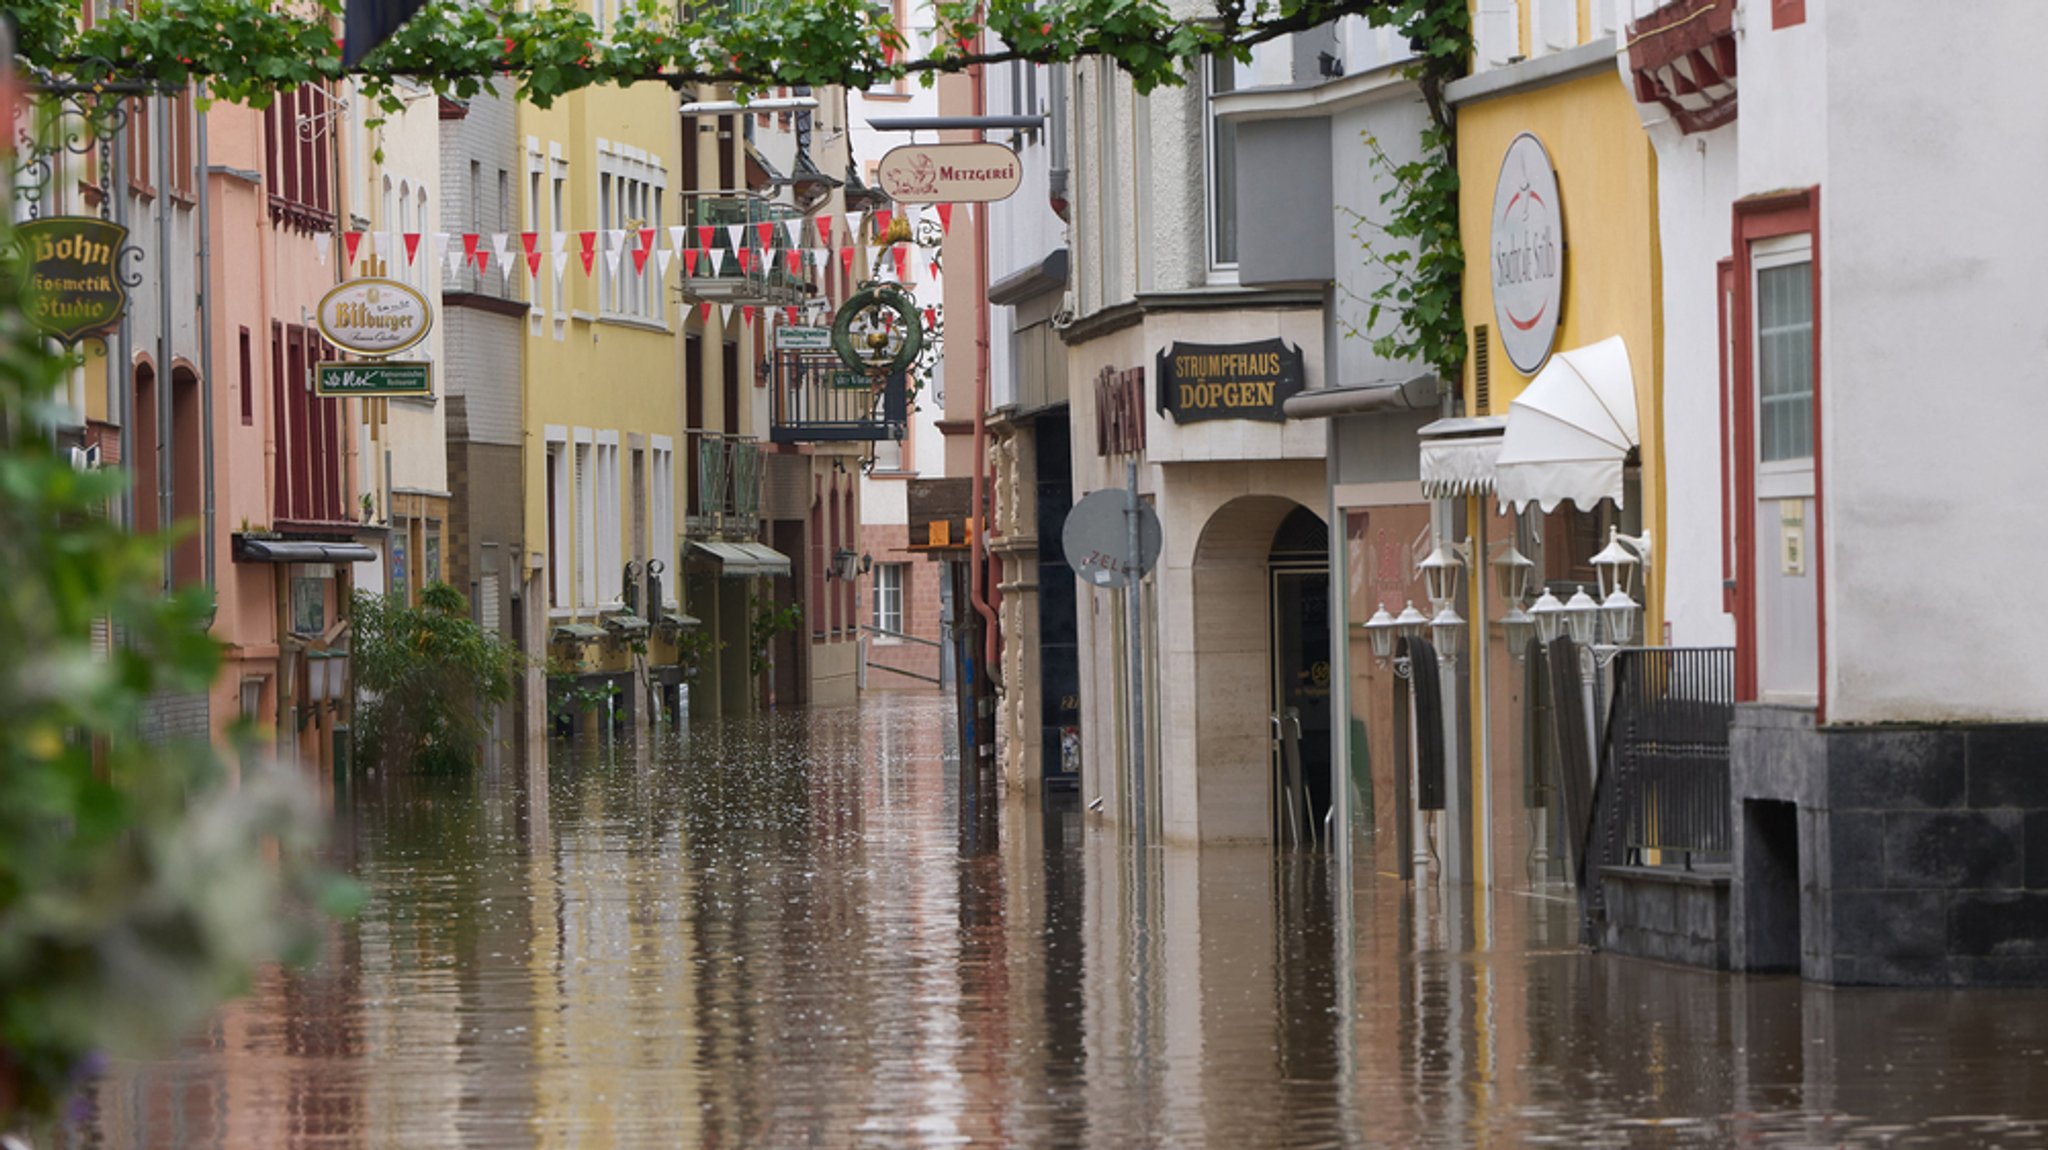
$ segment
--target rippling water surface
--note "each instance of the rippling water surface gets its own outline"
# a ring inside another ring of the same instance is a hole
[[[1265,849],[1158,850],[1138,861],[1073,806],[1008,801],[998,820],[962,820],[937,697],[879,696],[857,709],[785,712],[639,748],[557,752],[550,782],[530,791],[515,772],[468,781],[367,779],[347,804],[339,851],[371,893],[360,919],[335,929],[320,967],[271,974],[171,1058],[112,1071],[66,1143],[110,1147],[504,1147],[1628,1145],[2048,1145],[2048,993],[1835,992],[1783,978],[1735,978],[1577,952],[1564,903],[1501,893],[1479,901],[1368,883],[1348,894],[1317,860],[1277,860]]]

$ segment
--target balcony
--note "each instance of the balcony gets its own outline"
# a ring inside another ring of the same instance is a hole
[[[776,350],[770,441],[778,443],[902,440],[907,418],[906,375],[896,371],[878,382],[875,377],[848,369],[833,351]]]
[[[693,537],[726,536],[754,536],[759,530],[763,449],[758,439],[692,429],[688,434],[689,450],[695,464],[694,483],[690,489],[686,530]]]
[[[799,306],[818,292],[808,263],[795,272],[789,268],[788,255],[793,237],[801,251],[806,221],[794,206],[747,192],[718,191],[684,194],[684,225],[691,229],[687,241],[695,247],[712,249],[722,253],[718,260],[699,258],[693,274],[686,274],[683,283],[684,296],[692,302],[777,307]],[[758,224],[773,223],[769,247],[761,248]],[[731,228],[741,227],[739,247],[735,247]],[[742,267],[738,251],[747,250],[748,266]],[[702,227],[713,229],[707,237],[699,231]]]

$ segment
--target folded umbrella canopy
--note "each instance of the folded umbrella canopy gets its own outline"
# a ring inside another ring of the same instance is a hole
[[[1547,513],[1567,499],[1582,509],[1592,509],[1603,497],[1624,504],[1623,467],[1628,453],[1639,444],[1638,415],[1633,375],[1626,345],[1619,335],[1553,356],[1524,391],[1510,405],[1500,450],[1495,462],[1495,490],[1501,502],[1520,510],[1533,502]]]

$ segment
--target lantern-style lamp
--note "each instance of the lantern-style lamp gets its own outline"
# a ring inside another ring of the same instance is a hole
[[[1511,609],[1510,614],[1520,611],[1522,604],[1526,601],[1534,579],[1535,563],[1511,544],[1491,561],[1496,573],[1496,583],[1504,601]]]
[[[1463,566],[1463,561],[1456,553],[1439,542],[1427,557],[1417,565],[1424,578],[1428,597],[1432,605],[1440,608],[1454,599],[1457,589],[1458,576]]]
[[[1424,631],[1431,621],[1415,607],[1412,601],[1408,601],[1403,611],[1394,621],[1400,637],[1412,640],[1421,638]]]
[[[1562,611],[1569,634],[1573,641],[1583,646],[1592,644],[1596,640],[1599,615],[1599,606],[1582,587],[1565,603]]]
[[[1535,626],[1538,639],[1546,647],[1564,632],[1564,603],[1546,588],[1542,594],[1530,607],[1528,612]]]
[[[1535,618],[1517,601],[1511,601],[1510,609],[1501,621],[1505,632],[1506,641],[1511,653],[1518,663],[1525,660],[1529,641],[1536,634],[1537,626]]]
[[[1440,659],[1446,663],[1455,662],[1458,649],[1462,642],[1466,627],[1466,622],[1447,601],[1429,623],[1432,641],[1438,650]]]
[[[1616,646],[1627,646],[1634,638],[1634,623],[1638,605],[1625,591],[1617,589],[1602,602],[1600,612],[1606,627],[1610,643]]]
[[[1636,573],[1640,565],[1639,557],[1621,542],[1616,528],[1611,526],[1607,543],[1590,561],[1595,570],[1599,585],[1599,593],[1603,602],[1610,600],[1618,593],[1628,595],[1633,589]]]
[[[1381,605],[1364,625],[1375,660],[1383,667],[1393,655],[1397,629],[1396,619]]]

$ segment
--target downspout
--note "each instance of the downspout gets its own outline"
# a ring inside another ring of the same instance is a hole
[[[168,272],[171,266],[170,220],[171,170],[169,155],[171,148],[168,101],[162,94],[150,96],[157,173],[156,222],[159,259],[158,283],[159,311],[158,353],[154,380],[157,415],[155,432],[158,485],[158,532],[169,532],[175,524],[175,466],[173,437],[174,387],[171,290]],[[167,594],[175,588],[175,549],[166,545],[163,554],[163,589]]]
[[[120,467],[133,474],[133,369],[134,341],[132,309],[123,307],[114,343],[110,347],[106,382],[108,417],[116,422]],[[112,148],[111,186],[106,191],[112,204],[114,221],[125,233],[128,226],[128,155],[130,134],[133,130],[132,115],[120,123]],[[124,530],[132,533],[136,523],[133,481],[123,484],[115,501],[118,521]],[[116,275],[126,275],[117,261]]]
[[[196,170],[191,174],[198,199],[196,244],[200,278],[197,316],[200,339],[200,362],[203,433],[202,473],[203,477],[203,554],[205,586],[216,588],[217,542],[216,538],[214,388],[210,258],[210,180],[208,173],[207,115],[204,111],[203,95],[195,89],[194,102]]]
[[[989,205],[983,202],[975,212],[975,297],[976,347],[975,406],[973,416],[972,510],[976,523],[970,560],[970,601],[984,622],[984,664],[989,683],[998,691],[1002,689],[1000,665],[1000,622],[988,596],[991,555],[987,540],[993,515],[984,516],[984,500],[987,494],[987,438],[986,415],[990,398],[990,344],[988,328],[987,219]],[[969,69],[973,95],[973,114],[977,119],[985,114],[984,66],[977,64]],[[976,53],[980,53],[985,33],[976,32]]]

